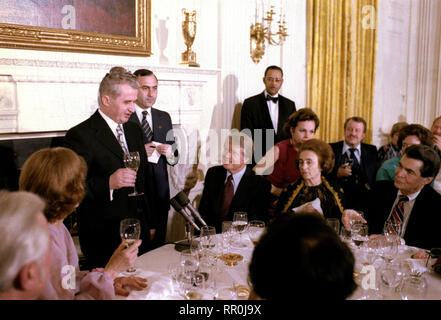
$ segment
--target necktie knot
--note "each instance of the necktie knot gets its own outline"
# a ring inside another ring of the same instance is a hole
[[[267,101],[271,100],[272,101],[275,103],[277,103],[278,99],[278,97],[273,97],[269,95],[267,95],[266,98]]]
[[[351,154],[352,157],[356,156],[355,155],[355,151],[358,150],[354,148],[350,148],[349,150]]]
[[[405,195],[400,195],[399,198],[399,202],[404,202],[409,201],[409,198]]]
[[[148,111],[142,111],[143,119],[142,120],[146,119],[147,115],[148,115]]]

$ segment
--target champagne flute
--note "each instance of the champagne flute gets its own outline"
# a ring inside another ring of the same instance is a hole
[[[223,221],[222,224],[222,246],[225,251],[228,252],[230,251],[231,244],[233,233],[232,225],[232,221]]]
[[[132,218],[126,218],[128,219],[123,219],[120,223],[120,234],[121,238],[125,241],[126,248],[127,248],[138,240],[139,240],[140,236],[140,222],[138,219]],[[127,272],[132,273],[136,271],[137,270],[133,267],[132,267],[127,270]]]
[[[139,152],[130,152],[128,153],[124,153],[124,157],[123,160],[125,167],[134,170],[136,173],[140,165],[140,157]],[[136,196],[143,195],[143,193],[138,193],[136,189],[136,182],[135,184],[133,193],[129,194],[129,196]]]
[[[264,221],[257,220],[253,220],[249,222],[248,230],[248,234],[251,241],[254,245],[256,245],[264,231],[265,227],[265,225]]]
[[[233,216],[233,220],[232,225],[233,229],[238,233],[239,233],[239,240],[238,247],[242,248],[247,246],[242,242],[242,233],[246,231],[248,224],[248,220],[247,213],[245,212],[235,212]]]

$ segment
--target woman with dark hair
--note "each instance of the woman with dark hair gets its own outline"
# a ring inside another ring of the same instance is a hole
[[[385,161],[390,159],[394,157],[400,157],[401,155],[401,150],[398,145],[399,133],[400,130],[404,127],[408,125],[408,123],[406,122],[396,122],[392,127],[390,134],[390,141],[388,144],[381,146],[378,150],[378,156],[380,164],[380,165]]]
[[[277,196],[280,195],[283,188],[296,181],[301,177],[300,173],[295,165],[300,146],[307,140],[312,139],[319,125],[319,120],[316,114],[310,108],[302,108],[291,115],[284,127],[285,132],[291,137],[278,143],[271,149],[265,155],[254,168],[256,174],[267,175],[267,179],[271,182],[272,186],[271,193]]]
[[[87,172],[87,166],[83,159],[70,149],[60,147],[42,149],[32,154],[23,165],[19,180],[19,186],[20,190],[32,192],[44,199],[46,203],[44,213],[49,224],[49,229],[51,236],[51,269],[48,282],[39,299],[53,300],[64,299],[114,299],[115,293],[127,296],[129,292],[125,287],[140,289],[146,286],[144,279],[132,277],[133,278],[117,277],[117,275],[132,266],[137,256],[140,240],[126,249],[124,241],[116,250],[104,268],[95,270],[87,273],[79,271],[78,256],[72,237],[63,223],[64,219],[70,215],[83,200],[85,193],[85,183]]]
[[[301,213],[314,213],[321,214],[326,218],[336,218],[341,219],[344,209],[343,190],[336,184],[327,180],[324,176],[329,174],[332,170],[334,165],[334,154],[330,145],[320,140],[313,139],[305,142],[301,145],[297,162],[298,167],[302,178],[287,187],[281,194],[276,207],[276,216],[290,212]]]
[[[418,124],[411,124],[404,127],[399,131],[398,143],[398,147],[403,154],[405,150],[409,146],[422,144],[433,148],[433,136],[430,130]],[[377,172],[376,177],[376,181],[380,181],[385,180],[393,181],[395,177],[395,172],[398,166],[398,164],[401,158],[401,154],[400,156],[394,157],[384,162],[381,166]]]

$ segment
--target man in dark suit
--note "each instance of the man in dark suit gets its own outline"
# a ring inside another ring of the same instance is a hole
[[[222,221],[232,221],[234,212],[246,212],[248,216],[248,221],[256,219],[268,221],[268,208],[271,185],[263,176],[256,175],[253,170],[246,166],[246,163],[250,161],[252,153],[252,141],[248,135],[241,133],[236,133],[229,136],[225,145],[223,156],[223,165],[212,167],[208,170],[205,178],[203,194],[198,209],[201,215],[208,225],[215,226],[217,233],[221,232]]]
[[[366,196],[367,192],[371,189],[375,182],[375,178],[379,163],[377,150],[374,145],[366,144],[361,142],[365,135],[366,129],[366,121],[360,117],[353,117],[346,119],[344,124],[345,134],[345,140],[330,144],[334,152],[335,158],[335,164],[331,176],[338,181],[343,188],[345,195],[346,203],[345,207],[360,210],[362,202]]]
[[[167,228],[168,214],[170,207],[169,201],[170,196],[167,165],[174,166],[178,161],[178,152],[174,144],[175,143],[170,115],[166,112],[153,108],[157,97],[158,80],[152,71],[144,69],[140,69],[133,72],[140,84],[138,95],[135,106],[135,111],[131,116],[129,120],[139,125],[143,130],[143,141],[148,156],[151,157],[155,150],[160,154],[157,163],[149,162],[148,165],[147,175],[153,182],[157,196],[155,202],[157,213],[157,224],[154,241],[154,247],[162,246],[165,242]]]
[[[423,145],[416,145],[407,147],[397,169],[394,181],[379,181],[372,190],[365,205],[366,220],[369,226],[369,234],[382,234],[385,222],[396,218],[395,208],[401,207],[399,216],[402,224],[401,237],[405,239],[406,245],[427,249],[435,247],[441,247],[441,235],[440,231],[441,221],[441,196],[430,185],[440,168],[440,160],[433,148]]]
[[[89,267],[103,267],[121,242],[119,229],[120,221],[125,218],[138,218],[141,223],[141,235],[142,243],[139,249],[140,255],[150,249],[150,241],[153,236],[156,223],[155,212],[151,206],[151,200],[154,195],[149,194],[148,182],[145,176],[145,170],[147,158],[142,138],[142,131],[136,124],[127,121],[134,110],[134,104],[137,98],[139,84],[135,76],[121,67],[114,67],[106,75],[100,84],[98,101],[100,108],[88,119],[68,131],[65,137],[65,145],[72,149],[85,159],[88,166],[86,196],[77,209],[80,245],[85,256]],[[123,154],[136,151],[140,153],[140,165],[138,171],[124,168]],[[138,196],[128,196],[134,191],[135,182],[137,191],[145,194]]]
[[[248,98],[244,101],[241,112],[241,121],[240,130],[247,129],[251,131],[248,134],[252,137],[254,145],[254,150],[253,165],[259,161],[273,145],[285,139],[289,138],[283,129],[284,125],[287,121],[290,115],[296,111],[295,103],[284,97],[278,93],[283,83],[283,72],[281,68],[277,66],[269,66],[265,72],[263,80],[265,86],[265,90],[259,94]]]

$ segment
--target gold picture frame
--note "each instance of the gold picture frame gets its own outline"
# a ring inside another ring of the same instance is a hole
[[[107,54],[137,56],[151,56],[151,0],[135,0],[133,35],[122,35],[106,33],[100,33],[77,30],[17,24],[0,22],[0,47],[8,48],[79,52],[102,54]],[[20,13],[21,8],[11,8],[11,12]],[[96,16],[90,16],[88,21],[92,21]],[[16,2],[11,2],[10,6],[15,6]],[[94,2],[88,1],[86,5],[89,5]],[[113,21],[106,22],[110,25]],[[34,7],[36,2],[32,2]]]

